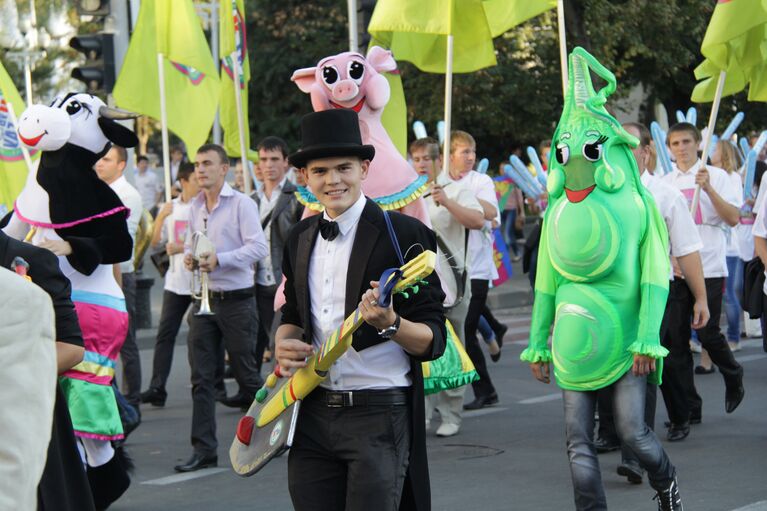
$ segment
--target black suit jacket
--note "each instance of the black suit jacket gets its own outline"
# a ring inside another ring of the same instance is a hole
[[[430,510],[430,490],[425,438],[423,377],[420,362],[439,358],[445,350],[446,334],[443,304],[444,296],[437,274],[433,272],[426,280],[428,284],[421,287],[419,293],[410,293],[408,300],[397,294],[394,299],[394,308],[402,318],[427,325],[433,331],[433,341],[430,349],[421,357],[410,355],[412,386],[411,442],[410,461],[400,509]],[[345,300],[345,316],[351,314],[357,306],[363,293],[369,288],[369,282],[379,280],[384,270],[400,266],[380,207],[368,199],[359,221],[348,267]],[[283,262],[283,273],[286,277],[285,292],[286,302],[282,309],[282,324],[291,324],[304,329],[304,342],[311,343],[312,333],[308,279],[309,262],[319,231],[320,215],[316,215],[299,222],[291,232],[285,247]],[[416,219],[392,212],[390,218],[399,241],[402,253],[414,257],[421,251],[416,248],[407,252],[412,245],[436,252],[436,238],[433,232]],[[355,332],[352,346],[359,351],[384,341],[373,326],[365,324]]]
[[[71,283],[60,270],[58,258],[51,251],[11,238],[0,230],[0,266],[13,270],[12,265],[13,259],[18,256],[23,258],[29,265],[28,274],[34,283],[43,289],[51,297],[55,313],[56,333],[56,341],[83,346],[82,334],[76,312],[71,297]]]
[[[276,283],[280,283],[282,275],[282,264],[283,250],[290,231],[295,224],[300,221],[303,211],[303,207],[298,201],[295,195],[297,187],[286,179],[285,185],[270,215],[270,222],[269,226],[270,234],[270,250],[273,275]],[[260,207],[260,199],[256,191],[250,196]],[[261,218],[262,225],[265,229],[264,218]],[[258,262],[263,265],[263,260]]]

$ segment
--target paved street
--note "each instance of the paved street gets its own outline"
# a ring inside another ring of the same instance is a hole
[[[460,435],[445,439],[427,435],[434,510],[503,510],[516,509],[565,510],[573,508],[571,486],[564,444],[563,414],[560,393],[555,386],[538,383],[517,357],[526,343],[530,312],[529,306],[495,309],[496,314],[509,328],[501,360],[489,368],[501,400],[497,406],[466,414]],[[233,474],[228,463],[228,450],[240,412],[218,405],[219,468],[178,475],[171,468],[191,455],[189,440],[191,404],[185,333],[183,329],[176,350],[166,408],[142,407],[143,423],[126,442],[137,466],[133,484],[126,494],[110,510],[141,510],[292,509],[287,491],[286,456],[274,461],[256,476],[244,479]],[[767,355],[761,350],[761,340],[748,340],[736,355],[745,368],[746,397],[740,408],[732,415],[724,414],[724,385],[719,374],[696,376],[699,391],[704,399],[703,424],[695,426],[687,440],[673,444],[663,441],[677,469],[686,509],[694,511],[767,510],[765,479],[767,444]],[[618,452],[600,456],[610,509],[628,511],[657,509],[649,485],[633,486],[615,474]],[[150,379],[153,330],[140,330],[140,343],[145,383]],[[154,326],[159,316],[159,285],[153,289]],[[525,278],[517,275],[509,287],[524,290]],[[659,398],[657,425],[667,419],[664,406]],[[230,394],[235,391],[233,380],[228,382]]]

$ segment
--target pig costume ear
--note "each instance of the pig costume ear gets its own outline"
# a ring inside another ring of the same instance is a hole
[[[316,67],[309,68],[304,68],[294,71],[291,79],[299,88],[303,93],[310,93],[312,89],[312,85],[316,82],[315,77]]]
[[[378,72],[388,72],[396,70],[397,67],[396,62],[393,57],[391,51],[382,48],[378,46],[373,46],[368,53],[366,59],[371,66]]]

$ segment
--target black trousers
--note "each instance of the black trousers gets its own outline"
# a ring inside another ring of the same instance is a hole
[[[181,295],[165,290],[163,294],[163,300],[153,359],[153,372],[149,387],[160,392],[163,396],[167,395],[165,388],[172,365],[173,353],[177,335],[183,318],[192,302],[191,295]]]
[[[464,330],[464,336],[467,353],[475,367],[479,376],[479,380],[472,383],[475,397],[486,397],[496,392],[489,375],[486,364],[484,355],[478,341],[477,334],[479,320],[486,305],[489,283],[487,280],[471,279],[471,290],[472,294],[466,318]]]
[[[676,424],[684,423],[692,417],[700,417],[702,409],[702,399],[697,392],[694,384],[693,359],[689,346],[694,298],[687,284],[681,279],[675,279],[670,285],[667,309],[668,319],[668,329],[661,342],[670,352],[664,363],[663,383],[661,388],[666,405],[670,421]],[[713,362],[719,369],[723,377],[727,388],[734,388],[742,383],[743,368],[735,359],[719,326],[724,288],[724,278],[705,279],[708,306],[711,316],[709,321],[703,328],[696,330],[701,344],[708,352]]]
[[[302,403],[293,444],[288,456],[288,482],[292,503],[296,511],[398,511],[408,467],[411,436],[411,405],[368,406],[331,408],[316,397],[319,392],[313,392]]]
[[[122,361],[123,371],[122,392],[128,402],[132,405],[138,407],[140,403],[141,383],[141,375],[140,356],[136,341],[136,329],[135,325],[136,303],[136,290],[135,273],[131,272],[122,274],[122,288],[125,299],[129,322],[127,335],[120,352],[120,357]]]
[[[189,340],[189,360],[191,368],[191,375],[193,407],[191,441],[196,453],[206,456],[217,455],[217,449],[214,389],[220,376],[221,349],[222,345],[229,354],[229,361],[241,391],[253,396],[262,384],[255,362],[254,347],[257,329],[257,316],[255,299],[252,295],[248,297],[232,299],[211,299],[212,316],[197,316],[193,314],[199,311],[200,301],[194,300],[193,313],[187,316],[190,327]]]
[[[277,289],[277,285],[267,286],[257,285],[256,286],[256,301],[258,309],[258,316],[259,320],[255,354],[256,365],[260,374],[264,352],[270,346],[272,327],[275,315],[274,306],[274,300]]]

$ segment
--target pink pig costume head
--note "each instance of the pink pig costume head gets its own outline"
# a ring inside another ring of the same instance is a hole
[[[310,94],[314,112],[337,108],[352,109],[358,113],[363,144],[372,144],[375,148],[375,157],[371,162],[367,178],[362,183],[363,193],[377,202],[385,209],[398,209],[430,225],[425,205],[420,197],[427,185],[401,155],[392,142],[381,121],[383,109],[390,99],[390,85],[382,73],[396,70],[396,63],[390,51],[374,46],[369,52],[367,58],[357,52],[346,52],[324,58],[314,67],[296,70],[290,79],[304,92]]]
[[[367,59],[357,52],[346,52],[320,60],[315,67],[300,69],[294,72],[291,78],[303,92],[310,94],[313,110],[320,111],[335,108],[348,108],[360,113],[364,106],[379,114],[390,98],[390,88],[386,79],[378,72],[396,71],[396,64],[390,52],[373,46]]]

